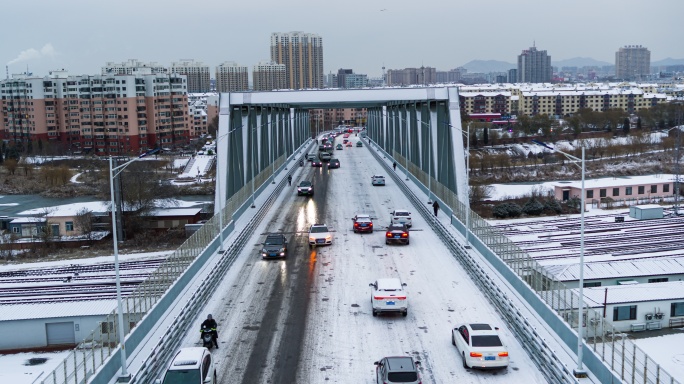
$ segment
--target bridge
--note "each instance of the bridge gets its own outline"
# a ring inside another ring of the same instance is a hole
[[[149,384],[161,375],[177,348],[197,345],[199,323],[210,312],[219,321],[220,348],[214,351],[220,383],[370,382],[374,376],[373,362],[387,355],[409,354],[423,362],[422,371],[424,382],[549,382],[560,383],[677,382],[591,308],[583,321],[586,338],[582,341],[587,378],[575,377],[579,298],[557,281],[540,273],[537,263],[468,208],[466,171],[457,87],[357,90],[327,90],[221,94],[218,144],[216,203],[218,213],[180,247],[135,292],[124,299],[124,325],[128,378],[121,378],[121,357],[115,312],[55,370],[42,379],[44,383],[112,383],[118,381]],[[342,164],[339,170],[298,165],[304,154],[318,149],[309,124],[308,109],[336,107],[368,108],[367,139],[351,137],[363,145],[334,152]],[[450,342],[452,327],[464,322],[487,322],[498,326],[512,358],[511,366],[504,372],[473,372],[460,367],[460,356]],[[368,283],[379,277],[399,277],[408,284],[410,311],[408,317],[371,317]],[[350,219],[357,213],[369,213],[383,230],[394,208],[408,208],[414,217],[410,246],[385,246],[383,234],[353,234]],[[264,261],[256,254],[267,232],[282,232],[290,237],[290,255],[283,261]],[[309,249],[307,226],[323,221],[333,228],[333,246]],[[298,197],[286,180],[291,175],[295,184],[304,179],[314,182],[314,198]],[[377,173],[387,176],[386,187],[372,187],[369,178]],[[438,201],[442,209],[436,217],[427,202]]]

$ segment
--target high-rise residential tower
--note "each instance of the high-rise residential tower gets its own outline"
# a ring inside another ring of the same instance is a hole
[[[286,68],[286,79],[287,87],[291,89],[323,88],[323,49],[322,38],[315,34],[300,32],[290,32],[288,33],[272,33],[271,38],[271,61],[280,64],[284,64]]]
[[[552,78],[551,56],[548,55],[546,50],[537,50],[536,45],[524,51],[518,56],[517,81],[523,83],[541,83],[550,82]]]
[[[210,67],[201,62],[197,62],[191,59],[182,59],[178,62],[173,62],[171,66],[171,72],[187,76],[188,92],[191,93],[197,93],[208,92],[211,90],[210,81]]]
[[[249,90],[248,77],[248,67],[244,66],[239,66],[237,63],[228,61],[221,64],[216,68],[216,85],[218,93],[225,92],[240,92]]]
[[[640,45],[627,45],[627,46],[619,48],[615,55],[615,64],[616,76],[618,79],[631,80],[639,80],[650,74],[650,51],[646,48]]]
[[[286,83],[286,66],[283,64],[279,64],[272,62],[261,62],[253,67],[253,87],[254,91],[267,91],[287,88]]]

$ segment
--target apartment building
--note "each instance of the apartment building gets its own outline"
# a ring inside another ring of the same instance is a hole
[[[260,62],[254,66],[252,74],[253,78],[253,87],[254,91],[268,91],[287,88],[286,67],[284,64],[278,64],[274,62]]]
[[[210,77],[210,67],[201,62],[190,59],[183,59],[177,62],[173,62],[169,72],[185,75],[187,79],[187,89],[189,93],[195,93],[208,92],[211,90]]]
[[[646,48],[640,45],[627,45],[627,46],[619,48],[615,55],[615,66],[616,76],[618,79],[631,80],[638,80],[644,78],[650,74],[650,51]]]
[[[244,66],[239,66],[236,62],[227,61],[216,67],[216,82],[217,92],[221,93],[232,92],[241,92],[249,90],[248,76],[248,67]]]
[[[169,73],[168,69],[164,66],[156,62],[150,62],[146,63],[136,59],[129,59],[128,61],[120,63],[108,62],[106,64],[102,69],[101,75],[111,75],[120,74],[131,75],[135,73],[160,73],[164,74]]]
[[[367,108],[332,108],[330,109],[313,109],[309,110],[311,122],[311,128],[315,131],[330,130],[339,125],[365,126],[367,119]]]
[[[469,114],[492,113],[527,115],[547,114],[553,116],[565,116],[573,114],[582,108],[589,108],[595,111],[604,111],[608,109],[621,109],[628,113],[635,113],[640,110],[649,108],[668,101],[668,95],[664,93],[656,93],[657,88],[652,84],[634,84],[615,83],[611,84],[579,84],[564,86],[549,84],[497,84],[461,87],[459,95],[461,105]]]
[[[537,50],[536,45],[524,51],[518,56],[517,79],[518,82],[527,83],[539,83],[550,82],[552,78],[551,56],[548,55],[546,50]]]
[[[286,68],[286,80],[287,88],[292,89],[323,89],[323,47],[322,38],[316,34],[300,32],[281,33],[272,33],[270,50],[271,52],[271,61],[280,64],[284,64]]]
[[[398,70],[388,69],[386,74],[387,78],[387,86],[426,85],[437,83],[437,73],[436,68],[422,66],[419,68],[407,68]]]
[[[187,94],[187,80],[185,76],[176,74],[150,73],[149,67],[145,74],[111,74],[70,76],[64,71],[55,71],[44,77],[34,77],[23,75],[15,75],[10,79],[0,81],[0,138],[23,145],[39,140],[61,145],[65,151],[94,153],[100,155],[136,154],[157,147],[171,147],[186,144],[190,139]]]

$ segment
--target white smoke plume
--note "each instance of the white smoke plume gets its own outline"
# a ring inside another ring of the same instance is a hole
[[[34,59],[38,59],[48,57],[52,57],[56,55],[56,51],[51,43],[47,43],[39,50],[32,48],[20,52],[18,56],[14,59],[8,62],[7,65],[11,65],[17,63]]]

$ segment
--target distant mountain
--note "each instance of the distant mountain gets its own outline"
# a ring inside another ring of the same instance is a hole
[[[510,63],[502,61],[492,60],[473,60],[461,66],[468,70],[468,72],[480,73],[501,72],[506,72],[511,69],[517,68],[517,64]]]
[[[603,66],[614,65],[614,63],[596,60],[592,58],[586,57],[574,57],[576,58],[565,59],[567,60],[552,61],[552,66],[561,67],[577,67],[579,68],[587,66],[596,66],[600,67]]]
[[[679,65],[684,65],[684,59],[677,59],[667,58],[665,59],[651,62],[651,66],[660,66]]]

